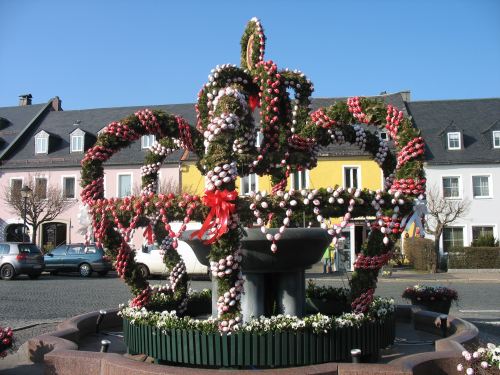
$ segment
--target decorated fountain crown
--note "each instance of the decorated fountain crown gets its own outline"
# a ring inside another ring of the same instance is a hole
[[[240,301],[243,290],[240,243],[245,226],[258,225],[269,241],[272,251],[278,251],[278,242],[298,213],[309,215],[336,240],[342,237],[342,232],[354,217],[365,217],[370,233],[356,264],[351,283],[353,298],[353,310],[364,313],[372,301],[379,269],[389,260],[394,240],[401,232],[413,211],[413,200],[425,193],[425,180],[422,165],[424,146],[422,138],[402,111],[377,99],[355,97],[333,103],[330,107],[311,111],[312,83],[299,70],[279,69],[275,63],[264,59],[266,38],[260,21],[254,17],[248,24],[241,39],[241,67],[227,64],[214,67],[198,95],[196,127],[191,127],[183,118],[157,110],[143,110],[107,126],[82,160],[82,199],[91,212],[94,236],[117,260],[116,266],[119,274],[130,285],[135,296],[131,306],[175,310],[181,314],[186,306],[187,282],[184,263],[176,250],[178,240],[191,219],[202,221],[202,228],[194,235],[211,245],[210,257],[212,274],[219,282],[217,305],[220,330],[225,332],[237,329],[241,322]],[[324,189],[295,191],[286,189],[289,175],[294,172],[316,167],[319,148],[347,143],[370,154],[384,172],[386,190],[371,191],[337,186]],[[153,134],[157,140],[150,149],[141,171],[143,188],[140,196],[104,199],[103,163],[119,150],[129,145],[145,134]],[[167,155],[180,148],[197,153],[198,167],[207,180],[203,197],[186,194],[157,194],[158,171]],[[129,242],[137,227],[145,227],[144,235],[149,242],[158,242],[164,253],[164,261],[170,272],[168,285],[163,288],[152,288],[137,269]],[[271,194],[256,192],[241,198],[236,189],[236,179],[251,174],[270,175],[273,186]],[[370,126],[386,129],[394,147],[368,130]],[[170,223],[175,220],[183,222],[178,233],[174,232]],[[270,224],[279,228],[275,234],[267,233]],[[255,123],[254,112],[259,111],[259,123]],[[262,133],[262,142],[257,144],[257,133]],[[330,218],[340,218],[332,225]]]

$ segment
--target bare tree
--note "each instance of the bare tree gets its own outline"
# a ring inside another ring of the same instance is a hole
[[[453,223],[460,218],[464,217],[470,209],[470,201],[466,199],[448,199],[443,197],[440,193],[438,188],[434,187],[427,191],[426,195],[427,203],[428,217],[425,224],[426,231],[434,236],[434,248],[436,260],[435,267],[438,267],[440,245],[440,241],[445,227]]]
[[[158,183],[157,190],[158,194],[165,194],[172,193],[177,194],[181,193],[194,194],[195,190],[192,186],[184,186],[180,187],[178,182],[171,178],[167,179],[166,177],[162,179],[158,179]],[[134,184],[132,190],[132,194],[136,196],[140,195],[142,190],[140,184]]]
[[[64,198],[61,189],[47,184],[47,180],[36,176],[28,176],[26,185],[32,190],[31,196],[26,199],[26,223],[33,227],[32,232],[31,241],[35,243],[38,230],[42,224],[53,220],[59,215],[75,204],[76,200]],[[21,195],[20,191],[12,189],[8,186],[4,188],[3,201],[10,207],[10,211],[24,218],[25,206],[25,200]]]

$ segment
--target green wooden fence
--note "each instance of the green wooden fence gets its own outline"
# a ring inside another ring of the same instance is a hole
[[[270,333],[261,334],[241,332],[231,334],[205,333],[199,331],[174,329],[163,331],[153,326],[133,325],[124,318],[124,340],[131,354],[143,353],[154,358],[157,363],[173,364],[200,367],[257,367],[261,368],[272,367],[284,367],[308,365],[330,362],[348,361],[350,357],[350,349],[360,348],[363,355],[377,355],[380,348],[386,347],[394,342],[395,334],[395,318],[391,317],[382,321],[365,323],[360,327],[349,327],[337,328],[324,333],[315,333],[311,331]]]

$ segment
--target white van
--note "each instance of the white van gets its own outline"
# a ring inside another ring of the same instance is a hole
[[[147,278],[150,276],[167,276],[167,270],[163,261],[163,257],[157,245],[143,245],[142,249],[137,249],[136,253],[135,260],[143,276]],[[177,250],[181,256],[185,263],[188,275],[207,275],[208,271],[207,267],[201,264],[197,259],[191,247],[185,241],[178,241],[178,246]],[[200,223],[189,223],[187,230],[198,229],[202,226]],[[176,232],[179,230],[181,223],[171,223],[172,229]]]

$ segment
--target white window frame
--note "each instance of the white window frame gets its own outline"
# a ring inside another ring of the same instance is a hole
[[[20,176],[18,177],[14,176],[9,178],[9,187],[11,190],[12,186],[12,181],[15,180],[21,180],[22,184],[21,182],[21,187],[25,186],[24,185],[24,177]]]
[[[382,129],[379,129],[375,131],[375,135],[381,140],[388,142],[389,140],[389,136],[387,131]]]
[[[309,171],[310,170],[306,169],[300,172],[297,171],[290,174],[290,187],[294,189],[295,191],[295,178],[296,174],[303,172],[305,172],[305,177],[306,181],[305,182],[305,186],[302,185],[304,185],[302,180],[300,177],[301,177],[301,173],[299,176],[299,182],[300,187],[299,190],[305,189],[309,189],[309,179],[310,181],[309,175]]]
[[[349,187],[345,186],[346,178],[346,169],[349,168],[354,169],[354,168],[358,170],[357,173],[358,186],[357,189],[362,189],[361,169],[361,166],[359,165],[343,165],[342,168],[342,186],[346,189]],[[352,180],[352,172],[351,174],[351,182]]]
[[[462,175],[442,175],[441,177],[440,192],[441,197],[445,199],[454,200],[463,199],[463,190]],[[456,197],[445,197],[444,194],[444,186],[443,182],[444,178],[458,178],[458,191],[459,195]]]
[[[46,198],[44,199],[48,199],[47,195],[48,193],[49,183],[49,179],[47,175],[42,175],[38,176],[34,176],[33,178],[34,184],[33,194],[36,190],[36,186],[37,187],[36,181],[39,179],[45,179],[46,181],[46,194],[45,192]]]
[[[472,243],[473,239],[473,228],[476,227],[493,227],[493,235],[497,240],[498,238],[498,232],[497,225],[495,224],[487,223],[483,223],[479,224],[475,223],[470,226],[470,241],[469,245]]]
[[[492,183],[493,185],[492,178],[492,174],[484,173],[486,174],[477,174],[471,175],[471,187],[472,195],[473,199],[489,199],[493,198],[493,188]],[[475,196],[474,193],[474,177],[488,177],[488,191],[489,195],[487,196]]]
[[[133,181],[133,173],[129,172],[125,173],[117,173],[116,178],[116,187],[117,185],[116,192],[116,197],[121,198],[119,194],[120,192],[120,176],[130,176],[130,191],[129,195],[126,195],[123,197],[132,195]]]
[[[85,134],[71,134],[70,139],[70,152],[83,152],[84,145],[85,141]],[[80,143],[78,148],[74,147],[74,142],[78,139],[80,139]]]
[[[64,200],[77,200],[78,195],[77,190],[77,176],[75,175],[62,175],[61,178],[61,187],[62,185],[61,193]],[[75,182],[74,185],[74,196],[73,198],[69,198],[65,196],[65,179],[69,179],[67,178],[73,178]]]
[[[447,135],[447,142],[448,150],[460,150],[462,147],[461,133],[459,132],[448,132]],[[453,148],[450,144],[451,136],[458,136],[458,147],[453,146]]]
[[[146,134],[141,137],[141,149],[148,149],[153,145],[156,140],[156,139],[155,135],[151,134]],[[152,137],[152,141],[150,143],[149,141],[150,137]],[[146,143],[146,138],[148,141],[149,145],[147,144]]]
[[[460,228],[462,229],[463,239],[463,245],[464,247],[471,242],[468,241],[468,234],[467,227],[464,225],[447,225],[445,228]],[[445,252],[444,246],[444,227],[443,230],[443,235],[441,236],[440,243],[442,251],[443,252]]]
[[[500,131],[494,131],[492,132],[493,144],[493,148],[498,149],[500,149]],[[498,146],[496,145],[495,144],[495,139],[497,138],[499,142]]]
[[[10,195],[12,192],[12,181],[15,180],[21,180],[21,189],[24,185],[24,177],[20,176],[21,177],[16,177],[14,176],[9,178],[9,189],[8,191]],[[21,191],[19,191],[19,194],[21,194]]]
[[[49,137],[48,133],[42,130],[43,131],[41,131],[35,135],[35,154],[48,154]]]
[[[251,176],[254,176],[255,180],[255,192],[259,191],[259,177],[257,174],[253,173],[243,177],[240,177],[240,195],[249,195],[252,190],[250,190],[247,192],[243,192],[243,179],[246,177],[248,177],[250,181],[249,182],[249,186],[251,186]]]

